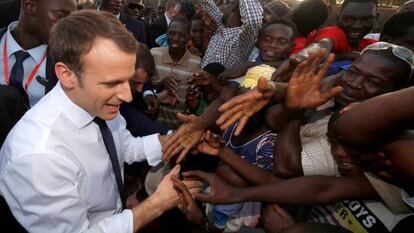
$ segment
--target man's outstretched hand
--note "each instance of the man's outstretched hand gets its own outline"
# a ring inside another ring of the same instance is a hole
[[[318,71],[318,67],[326,52],[326,49],[323,49],[317,53],[309,55],[309,57],[297,66],[294,71],[291,78],[290,78],[286,96],[286,106],[289,108],[312,108],[317,107],[325,103],[342,91],[342,87],[338,86],[333,87],[323,93],[320,90],[320,83],[334,59],[334,55],[330,54],[325,61],[320,69]]]
[[[221,106],[220,105],[219,111],[223,113],[216,122],[222,130],[225,130],[237,121],[239,121],[235,133],[236,136],[239,135],[245,125],[250,117],[264,107],[270,101],[276,90],[276,85],[272,82],[268,81],[263,77],[258,80],[257,87],[254,89],[246,93],[233,98]]]
[[[179,155],[176,162],[179,163],[183,160],[188,152],[199,143],[202,137],[204,132],[203,125],[200,118],[194,115],[185,115],[178,112],[177,117],[183,124],[178,128],[176,132],[172,134],[172,135],[163,146],[163,155],[162,160],[169,160],[175,155],[179,153]]]
[[[201,225],[204,221],[203,214],[196,202],[193,198],[192,195],[187,188],[184,182],[175,177],[172,177],[173,186],[179,195],[179,200],[178,209],[186,216],[187,220],[195,224]]]
[[[210,188],[210,193],[195,193],[194,195],[197,200],[204,202],[215,204],[223,204],[239,202],[238,197],[238,190],[232,186],[228,184],[215,174],[213,173],[209,173],[201,171],[190,171],[182,173],[185,179],[190,178],[199,178],[203,180],[209,184]]]

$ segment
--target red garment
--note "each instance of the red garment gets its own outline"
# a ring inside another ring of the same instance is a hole
[[[318,41],[321,39],[325,38],[329,38],[333,40],[334,42],[334,47],[332,50],[333,53],[341,52],[360,51],[364,49],[367,46],[373,43],[377,42],[377,40],[366,38],[361,39],[359,43],[357,48],[352,48],[349,44],[344,31],[337,26],[330,26],[332,27],[328,27],[324,28],[317,32],[317,33],[313,39],[312,42]]]
[[[377,42],[377,40],[366,38],[361,39],[358,45],[358,48],[352,48],[349,44],[344,31],[337,26],[333,26],[329,27],[326,27],[322,29],[315,33],[315,32],[310,33],[307,38],[303,37],[299,37],[295,38],[295,46],[292,50],[290,56],[300,51],[311,43],[316,42],[324,38],[331,38],[334,42],[334,46],[331,52],[335,53],[340,52],[361,51],[367,46],[373,43]]]
[[[296,37],[294,40],[295,45],[289,55],[289,57],[294,54],[298,53],[299,52],[306,47],[309,43],[309,39],[306,37]]]

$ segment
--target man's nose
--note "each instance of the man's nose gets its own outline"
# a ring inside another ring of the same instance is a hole
[[[132,96],[130,88],[129,82],[122,83],[118,91],[117,95],[118,99],[119,99],[124,102],[131,102],[132,100]]]

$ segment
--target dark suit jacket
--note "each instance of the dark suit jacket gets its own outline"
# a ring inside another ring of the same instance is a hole
[[[56,84],[58,81],[57,77],[54,71],[54,65],[49,55],[46,60],[46,69],[45,74],[46,72],[46,77],[43,77],[46,79],[46,83],[44,84],[45,88],[45,94],[49,92]],[[7,27],[3,27],[5,28],[0,28],[0,39],[7,30]]]
[[[147,30],[148,36],[148,47],[151,48],[156,47],[160,47],[156,44],[155,39],[158,37],[166,33],[168,29],[167,21],[165,15],[163,15],[163,16],[159,18],[153,23],[149,26],[149,30]]]
[[[156,133],[160,133],[161,135],[165,135],[169,130],[169,128],[156,121],[153,120],[131,105],[127,103],[121,103],[120,114],[123,116],[127,123],[127,128],[134,137],[140,136],[144,136]]]
[[[27,110],[25,106],[19,93],[15,87],[10,86],[0,85],[0,147],[1,147],[8,133],[15,124],[24,114]]]
[[[10,86],[0,85],[0,147],[2,146],[7,135],[12,128],[17,122],[24,114],[27,110],[19,93],[15,87]],[[9,209],[3,197],[0,197],[0,213],[3,222],[7,224],[9,232],[15,232],[17,233],[22,232],[26,232],[22,226],[16,221]]]
[[[143,22],[139,21],[132,17],[122,12],[120,14],[120,20],[126,27],[134,36],[136,39],[138,41],[142,43],[147,44],[147,38],[145,30],[145,26]]]
[[[8,25],[12,22],[18,19],[20,10],[20,0],[0,0],[0,10],[1,8],[0,15],[0,29],[1,27],[5,27]]]

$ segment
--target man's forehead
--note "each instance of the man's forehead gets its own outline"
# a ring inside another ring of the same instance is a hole
[[[290,34],[286,36],[290,36],[291,33],[293,33],[293,29],[287,25],[279,23],[275,23],[275,24],[268,25],[264,31],[266,33],[273,33],[288,34]]]
[[[379,52],[379,54],[369,51],[364,52],[352,65],[353,67],[363,71],[367,73],[371,74],[372,77],[380,78],[385,80],[394,79],[395,75],[394,74],[400,70],[395,68],[398,67],[398,63],[394,60],[388,56],[382,56]],[[383,51],[378,51],[381,52]]]
[[[342,16],[352,16],[357,17],[372,16],[376,16],[377,12],[377,6],[372,2],[349,2],[343,9],[341,13]]]

